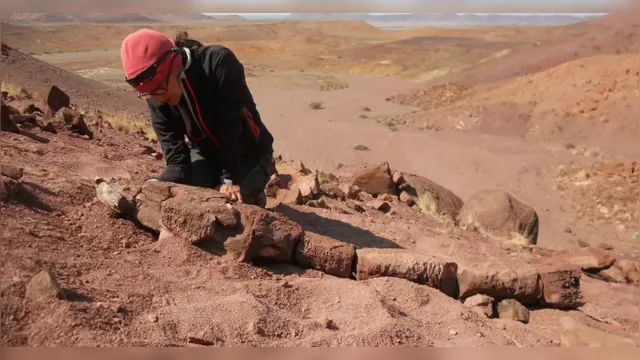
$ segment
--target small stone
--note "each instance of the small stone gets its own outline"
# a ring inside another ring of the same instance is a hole
[[[518,300],[511,299],[505,299],[500,302],[497,307],[498,314],[501,319],[505,319],[519,321],[525,324],[529,322],[529,310],[517,301]]]
[[[155,314],[149,314],[147,317],[148,321],[154,323],[158,322],[159,319],[157,315]]]
[[[299,188],[295,184],[289,189],[278,189],[276,193],[276,198],[283,203],[287,204],[300,205],[302,202],[302,195]]]
[[[325,327],[330,330],[337,330],[338,328],[334,321],[330,319],[326,319],[325,322]]]
[[[365,192],[360,192],[358,195],[358,199],[363,202],[366,202],[374,200],[374,197],[371,195]]]
[[[248,331],[250,334],[259,335],[263,332],[263,331],[258,324],[254,321],[253,321],[249,323],[248,327]]]
[[[596,158],[600,156],[600,152],[598,150],[594,149],[589,149],[585,151],[584,156],[589,157]]]
[[[377,199],[373,199],[375,200],[371,200],[366,203],[366,206],[384,213],[386,214],[387,213],[391,210],[391,206],[388,202],[379,200]]]
[[[464,305],[468,307],[473,311],[479,314],[488,318],[494,317],[494,298],[481,294],[477,294],[468,298],[464,301]]]
[[[619,267],[615,266],[614,265],[597,273],[597,275],[610,282],[623,283],[627,282],[627,277]]]
[[[325,201],[323,199],[319,199],[317,200],[311,200],[306,203],[306,204],[308,207],[317,208],[327,208]]]
[[[578,239],[576,242],[579,247],[584,248],[590,247],[590,244],[587,242],[581,239]]]
[[[558,168],[558,177],[565,177],[567,174],[566,168],[562,165],[561,164]]]
[[[8,177],[14,180],[18,180],[22,178],[24,172],[22,168],[19,168],[8,165],[4,165],[0,166],[0,173],[4,176]]]
[[[410,206],[414,205],[415,203],[415,198],[409,194],[405,191],[402,191],[399,197],[399,200],[404,203],[405,203]]]
[[[62,291],[54,274],[47,270],[43,270],[32,278],[26,286],[26,297],[36,302],[41,301],[45,301],[50,299],[61,298],[62,296]]]
[[[450,330],[449,333],[450,335],[454,336],[458,334],[457,331],[453,330]]]
[[[395,172],[392,176],[392,181],[398,185],[400,185],[404,183],[405,182],[404,177],[404,175],[400,172]]]
[[[613,246],[612,246],[609,244],[603,242],[603,243],[598,244],[598,248],[609,251],[612,250],[613,250]]]
[[[347,206],[352,209],[360,213],[364,213],[365,211],[365,210],[357,201],[353,200],[348,200],[346,203]]]

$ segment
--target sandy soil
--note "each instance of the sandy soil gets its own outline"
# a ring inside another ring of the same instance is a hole
[[[388,161],[393,169],[420,175],[446,187],[465,201],[482,189],[503,189],[536,210],[541,222],[537,250],[509,247],[394,203],[391,215],[368,210],[361,214],[338,202],[326,209],[281,204],[270,198],[269,209],[285,215],[306,229],[362,248],[381,247],[404,248],[416,254],[442,255],[464,264],[509,264],[514,267],[537,260],[546,252],[604,246],[619,259],[640,260],[638,170],[640,154],[632,144],[638,132],[633,84],[637,82],[634,55],[614,54],[628,43],[608,46],[581,60],[554,67],[570,59],[550,45],[530,46],[541,33],[552,36],[554,44],[587,37],[587,25],[556,29],[492,29],[469,34],[469,30],[414,30],[390,35],[358,24],[293,23],[244,26],[242,33],[192,24],[194,36],[232,44],[246,64],[250,85],[266,124],[274,134],[276,151],[288,159],[299,159],[310,168],[346,176],[367,165]],[[2,301],[2,344],[10,346],[199,346],[193,341],[215,346],[572,346],[571,336],[594,342],[591,330],[640,343],[639,285],[611,283],[585,272],[580,285],[587,304],[571,312],[531,306],[529,323],[481,317],[462,303],[433,288],[390,277],[359,281],[339,278],[291,265],[254,265],[223,260],[196,247],[161,240],[124,219],[113,216],[97,199],[93,177],[118,176],[137,183],[161,170],[164,162],[141,154],[143,146],[159,147],[141,135],[118,132],[93,115],[97,110],[144,125],[146,107],[129,91],[117,88],[121,76],[116,49],[121,36],[135,27],[100,26],[101,31],[81,36],[79,25],[55,25],[45,34],[42,25],[31,28],[11,27],[5,41],[14,48],[38,54],[38,59],[3,46],[2,85],[21,86],[33,93],[36,99],[9,101],[17,109],[40,101],[52,84],[61,87],[86,115],[89,127],[97,133],[92,141],[64,132],[53,134],[36,129],[29,130],[51,141],[44,144],[14,133],[0,132],[2,164],[24,168],[22,195],[0,205],[2,248],[0,286]],[[517,63],[517,58],[542,50],[556,61],[538,60],[543,72],[515,78],[531,71],[529,67],[505,72],[499,81],[431,88],[434,70],[447,68],[451,78]],[[24,298],[26,285],[43,268],[54,272],[68,298],[37,303]],[[573,106],[592,109],[589,88],[600,95],[598,109],[607,109],[608,122],[586,118]],[[419,64],[422,56],[436,53],[433,43],[440,47],[430,64]],[[546,131],[559,122],[568,130],[562,134]],[[468,127],[471,112],[477,115],[479,126]],[[605,19],[592,26],[612,28],[612,21]],[[169,33],[179,26],[158,25]],[[606,100],[601,96],[615,83]],[[72,52],[73,45],[88,51]],[[632,23],[619,21],[623,30]]]

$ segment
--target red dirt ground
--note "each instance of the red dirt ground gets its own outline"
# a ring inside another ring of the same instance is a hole
[[[9,68],[11,81],[37,94],[35,100],[9,102],[19,109],[27,103],[41,104],[42,90],[58,84],[86,114],[88,126],[97,134],[91,141],[65,132],[53,134],[36,129],[30,130],[50,141],[44,144],[22,135],[0,131],[2,164],[23,168],[22,192],[0,206],[1,237],[0,278],[2,344],[8,346],[194,346],[193,337],[212,346],[572,346],[571,335],[593,345],[600,339],[625,337],[640,346],[640,288],[635,284],[610,283],[583,273],[580,284],[587,304],[572,311],[531,308],[529,323],[482,317],[454,299],[434,289],[391,277],[356,282],[289,265],[262,266],[225,261],[196,247],[160,240],[126,220],[116,217],[96,197],[94,177],[119,176],[137,183],[162,170],[164,162],[141,154],[145,145],[159,150],[157,145],[141,136],[119,133],[90,114],[95,110],[108,111],[122,109],[144,117],[144,105],[128,92],[113,90],[3,47],[3,78]],[[282,213],[307,229],[359,247],[402,247],[418,254],[439,255],[479,267],[507,264],[513,267],[545,258],[552,248],[574,251],[587,243],[595,247],[604,242],[617,258],[640,259],[636,210],[637,167],[607,165],[612,157],[625,155],[628,165],[638,151],[604,151],[599,165],[579,148],[563,148],[563,141],[542,137],[542,143],[519,137],[522,126],[497,134],[493,130],[505,131],[499,121],[506,112],[520,113],[519,105],[479,103],[489,109],[484,116],[498,120],[498,127],[466,133],[451,131],[418,132],[407,128],[395,132],[357,115],[409,117],[402,106],[384,101],[388,96],[412,92],[420,87],[399,79],[338,75],[349,83],[349,88],[325,92],[309,89],[279,90],[257,77],[251,85],[262,113],[276,136],[276,149],[288,159],[300,159],[311,168],[347,175],[365,165],[387,160],[393,168],[427,177],[466,199],[480,189],[502,188],[537,210],[541,223],[539,246],[531,248],[501,244],[434,219],[396,202],[390,214],[369,210],[361,214],[345,208],[345,203],[327,201],[329,209],[281,204],[270,198],[268,209]],[[456,99],[507,96],[510,92],[502,82],[451,94],[446,86],[438,93],[441,99],[422,99],[419,105],[440,106],[453,118]],[[25,298],[26,283],[44,268],[54,273],[68,298],[37,303]],[[569,65],[571,72],[542,73],[543,80],[515,79],[519,89],[553,80],[561,84],[582,74],[579,66]],[[322,101],[325,109],[310,110],[310,101]],[[585,184],[580,184],[582,168],[590,174]],[[371,151],[354,151],[355,144],[365,144]],[[581,325],[568,329],[564,316]],[[614,102],[616,110],[627,104],[621,100]],[[604,206],[611,219],[602,220]],[[627,74],[619,71],[614,74],[624,80]],[[606,48],[615,52],[623,43]],[[563,52],[551,62],[567,58]],[[608,188],[613,182],[623,190]]]

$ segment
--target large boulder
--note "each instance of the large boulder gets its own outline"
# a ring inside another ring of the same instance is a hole
[[[388,162],[384,162],[375,167],[368,167],[360,170],[353,174],[349,182],[351,186],[356,187],[367,193],[375,196],[383,194],[397,195],[397,189],[396,185],[393,181],[391,171]]]
[[[459,225],[464,229],[477,230],[491,238],[503,240],[514,240],[525,245],[536,244],[538,239],[539,219],[535,209],[523,203],[507,192],[500,190],[483,190],[474,194],[466,200],[460,211],[459,218]]]
[[[404,173],[406,174],[394,174],[396,179],[400,183],[399,187],[401,191],[401,201],[410,204],[415,203],[424,212],[438,219],[446,219],[455,223],[456,222],[460,211],[463,205],[463,200],[448,189],[426,178],[417,175]]]
[[[358,280],[365,280],[377,277],[393,277],[400,278],[431,287],[435,288],[452,297],[458,298],[458,282],[456,274],[458,267],[456,263],[432,256],[428,255],[418,254],[402,249],[391,249],[365,248],[367,249],[356,249],[357,267],[357,271],[356,275]]]

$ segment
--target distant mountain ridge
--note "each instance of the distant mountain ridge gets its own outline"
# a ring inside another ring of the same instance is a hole
[[[379,14],[337,13],[298,13],[296,14],[290,14],[287,18],[298,20],[361,20],[376,24],[393,23],[451,24],[470,25],[502,26],[511,25],[538,26],[553,25],[566,25],[583,22],[590,19],[600,17],[600,15],[584,16],[561,14],[542,14],[520,15],[498,14],[476,14],[468,13],[464,14],[450,13],[423,13],[401,14]]]
[[[167,22],[194,21],[219,20],[230,20],[241,21],[246,19],[238,15],[211,16],[200,13],[87,13],[83,14],[67,13],[15,13],[8,16],[3,16],[3,20],[21,22],[66,23],[66,22],[77,23],[144,23]]]

